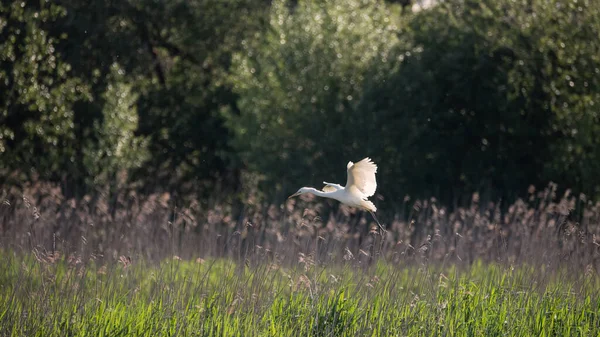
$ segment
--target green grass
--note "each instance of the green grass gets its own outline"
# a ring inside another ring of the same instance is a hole
[[[158,264],[135,261],[125,269],[121,263],[112,263],[106,266],[62,260],[53,262],[39,261],[33,257],[4,252],[0,261],[0,336],[445,336],[597,336],[600,332],[600,283],[596,275],[547,273],[543,269],[526,266],[511,268],[493,264],[477,263],[471,266],[445,267],[431,265],[397,266],[381,262],[375,267],[367,270],[351,264],[323,266],[307,263],[292,267],[285,267],[266,262],[240,266],[229,260],[212,260],[201,263],[177,260],[166,260]]]

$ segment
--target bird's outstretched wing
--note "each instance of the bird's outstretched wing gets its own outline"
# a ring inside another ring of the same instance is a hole
[[[377,171],[377,166],[368,157],[356,163],[349,162],[347,166],[347,183],[345,187],[346,189],[351,190],[355,188],[362,193],[364,198],[372,196],[375,193],[377,186],[375,175]]]
[[[323,192],[333,192],[337,190],[343,189],[343,187],[341,185],[332,183],[324,182],[323,182],[325,185],[322,189]]]

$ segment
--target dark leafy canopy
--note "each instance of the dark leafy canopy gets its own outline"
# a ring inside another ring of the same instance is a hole
[[[397,44],[396,34],[398,27],[389,16],[387,8],[375,1],[353,0],[354,1],[300,2],[292,11],[285,1],[274,1],[271,8],[269,28],[252,41],[244,41],[245,51],[234,59],[234,69],[231,74],[238,100],[239,114],[227,114],[228,126],[234,133],[234,145],[246,165],[255,171],[265,174],[268,180],[275,183],[276,189],[285,193],[301,184],[320,183],[326,177],[340,181],[344,180],[346,163],[351,157],[358,160],[367,155],[375,155],[376,149],[377,127],[372,121],[373,116],[359,111],[358,106],[366,84],[380,81],[390,60],[391,48]]]
[[[0,3],[0,176],[3,183],[13,172],[59,182],[68,196],[81,196],[96,189],[113,191],[134,182],[147,191],[158,189],[184,192],[188,186],[214,186],[213,182],[226,178],[224,184],[235,189],[241,170],[270,183],[263,191],[281,196],[302,185],[317,184],[326,179],[344,182],[346,161],[371,156],[379,165],[380,190],[390,205],[407,195],[436,196],[449,203],[475,190],[492,191],[491,197],[511,198],[533,184],[559,183],[594,196],[599,196],[600,90],[600,2],[594,1],[523,0],[509,1],[446,0],[412,15],[402,5],[410,2],[367,0],[303,1],[226,0],[168,1],[138,0],[88,2],[64,0]]]
[[[271,16],[271,29],[260,38],[257,50],[249,48],[237,63],[235,78],[242,112],[234,127],[238,146],[250,166],[266,174],[270,181],[317,184],[325,178],[336,177],[343,182],[343,166],[348,159],[359,159],[368,154],[380,162],[381,193],[397,200],[407,194],[419,196],[436,195],[450,202],[474,190],[495,191],[499,197],[511,197],[523,191],[530,184],[543,184],[550,180],[558,181],[588,193],[597,193],[598,179],[592,175],[598,168],[598,121],[600,13],[597,2],[525,1],[498,2],[465,0],[443,2],[410,18],[399,34],[401,41],[386,33],[392,25],[378,2],[352,2],[357,8],[333,2],[321,6],[308,1],[291,13],[275,3]],[[343,22],[351,22],[357,29],[354,34],[344,31]]]
[[[405,178],[405,187],[413,194],[424,192],[449,198],[458,197],[457,193],[483,189],[496,192],[505,197],[522,190],[528,184],[541,184],[554,180],[584,192],[597,194],[598,179],[590,174],[598,169],[598,121],[600,49],[600,6],[597,2],[525,1],[501,2],[468,0],[445,2],[415,17],[405,32],[413,37],[411,49],[399,49],[404,55],[403,63],[384,86],[373,89],[365,100],[367,109],[373,103],[373,113],[386,115],[385,120],[403,128],[404,132],[393,132],[381,137],[398,146],[399,159],[395,175]]]
[[[121,65],[133,82],[135,92],[139,95],[137,106],[139,117],[138,134],[146,137],[150,155],[142,169],[135,170],[134,178],[140,180],[147,188],[174,189],[183,182],[219,176],[228,169],[228,133],[217,113],[221,105],[235,104],[235,98],[222,80],[229,66],[231,53],[239,48],[241,39],[261,26],[261,14],[267,3],[263,1],[244,0],[176,1],[145,1],[97,2],[95,10],[90,11],[89,5],[78,1],[64,0],[70,11],[70,33],[84,40],[64,45],[65,49],[69,49],[73,64],[78,64],[83,75],[93,68],[101,79],[110,72],[110,66],[114,61]],[[90,48],[78,49],[82,42]],[[100,80],[99,87],[107,85]]]
[[[52,36],[44,28],[64,19],[65,9],[53,4],[44,4],[40,7],[30,7],[24,2],[1,2],[0,7],[0,168],[19,167],[28,172],[33,169],[46,174],[48,178],[59,179],[61,170],[74,160],[73,144],[76,140],[73,133],[75,126],[73,122],[74,111],[73,106],[77,101],[89,99],[88,86],[79,79],[71,75],[71,66],[63,60],[56,47],[63,36]]]
[[[2,65],[0,75],[2,91],[10,94],[2,96],[0,151],[3,169],[29,172],[32,168],[46,179],[63,181],[63,191],[70,195],[81,195],[114,179],[118,171],[131,171],[130,179],[138,180],[143,186],[162,189],[185,180],[202,179],[222,174],[228,167],[228,134],[217,112],[221,105],[235,104],[235,99],[223,80],[229,66],[231,52],[240,48],[239,41],[261,25],[261,13],[267,4],[263,1],[241,0],[217,1],[104,1],[86,2],[63,0],[56,2],[40,2],[37,6],[23,1],[1,5]]]
[[[224,177],[229,169],[230,155],[228,131],[224,126],[219,111],[222,106],[235,105],[235,98],[224,79],[231,62],[231,52],[241,49],[241,41],[261,26],[261,16],[267,2],[247,0],[213,0],[192,2],[184,1],[167,2],[152,13],[157,17],[149,17],[148,22],[161,22],[161,17],[172,17],[163,27],[150,27],[149,43],[154,43],[156,51],[163,54],[160,58],[163,63],[161,70],[165,75],[156,76],[157,81],[146,87],[140,101],[141,120],[140,131],[151,137],[150,151],[154,155],[147,167],[152,175],[167,179],[171,177],[172,188],[180,188],[179,183],[209,177]],[[138,7],[147,11],[146,3]]]

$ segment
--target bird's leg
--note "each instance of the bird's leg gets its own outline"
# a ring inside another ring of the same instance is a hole
[[[385,228],[382,226],[373,212],[369,210],[369,212],[372,216],[373,218],[377,223],[381,231],[380,235],[381,234],[383,237],[383,233],[387,232]]]
[[[382,256],[382,252],[387,230],[382,226],[373,212],[369,210],[370,213],[373,218],[377,223],[380,229],[379,234],[381,238],[380,239],[379,250],[378,255]],[[373,258],[373,256],[376,240],[374,240],[371,254],[371,258]]]

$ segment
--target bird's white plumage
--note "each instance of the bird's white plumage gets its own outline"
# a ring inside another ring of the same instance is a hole
[[[335,199],[346,205],[369,211],[382,230],[385,231],[373,213],[377,211],[375,205],[367,199],[375,193],[377,186],[375,175],[377,171],[377,166],[367,157],[357,163],[349,162],[347,165],[347,182],[345,187],[338,184],[323,182],[325,185],[321,191],[311,187],[302,187],[295,193],[291,197],[307,193],[323,197]]]
[[[336,190],[336,188],[332,186],[328,185],[325,185],[322,189],[323,192],[335,192]]]
[[[357,163],[349,162],[347,166],[347,183],[345,188],[349,190],[356,189],[362,194],[363,200],[371,196],[375,193],[377,186],[375,175],[377,171],[377,166],[372,162],[370,158],[366,158]]]
[[[325,192],[331,192],[343,189],[344,187],[340,186],[342,185],[332,183],[324,182],[322,182],[326,185],[321,189]]]

